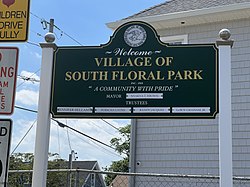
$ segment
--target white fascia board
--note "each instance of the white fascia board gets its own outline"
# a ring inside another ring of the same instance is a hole
[[[164,22],[168,21],[172,21],[176,19],[188,18],[189,17],[194,17],[216,14],[234,11],[239,11],[239,12],[243,10],[250,9],[250,2],[245,2],[247,3],[243,3],[228,5],[215,7],[211,8],[207,8],[195,10],[185,11],[173,13],[156,15],[153,16],[141,17],[130,19],[126,19],[108,23],[106,24],[110,29],[114,30],[118,27],[124,23],[131,21],[144,21],[150,23],[159,22],[164,21]]]

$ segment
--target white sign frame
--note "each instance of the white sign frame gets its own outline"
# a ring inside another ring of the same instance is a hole
[[[9,160],[10,149],[11,143],[12,125],[12,120],[8,119],[0,119],[0,187],[7,187],[8,174]]]
[[[0,115],[10,115],[13,113],[14,109],[14,102],[15,98],[16,86],[17,73],[18,63],[19,49],[16,47],[0,47],[0,98]]]

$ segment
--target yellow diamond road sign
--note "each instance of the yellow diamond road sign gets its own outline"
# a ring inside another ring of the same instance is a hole
[[[31,0],[0,0],[0,42],[22,42],[27,41],[28,37],[29,14],[30,1]]]

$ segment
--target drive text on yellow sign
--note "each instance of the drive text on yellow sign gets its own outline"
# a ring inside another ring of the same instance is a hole
[[[28,33],[29,12],[29,0],[24,0],[20,1],[16,0],[6,1],[8,0],[3,0],[1,1],[0,2],[0,42],[9,41],[27,41]]]

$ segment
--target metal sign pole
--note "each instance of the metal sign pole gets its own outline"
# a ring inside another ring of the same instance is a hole
[[[45,187],[46,185],[47,172],[48,158],[49,140],[50,134],[50,114],[49,110],[50,106],[51,84],[52,70],[53,57],[53,53],[56,47],[54,43],[55,37],[53,33],[53,19],[50,23],[51,28],[49,33],[46,34],[45,39],[47,43],[40,44],[42,48],[42,57],[41,72],[40,83],[39,100],[37,120],[36,137],[35,145],[34,162],[33,170],[32,187]]]
[[[220,175],[220,187],[233,187],[232,172],[232,118],[231,95],[231,48],[233,45],[233,41],[229,39],[231,35],[229,29],[222,29],[219,34],[222,40],[218,40],[216,43],[219,48],[219,153]]]

